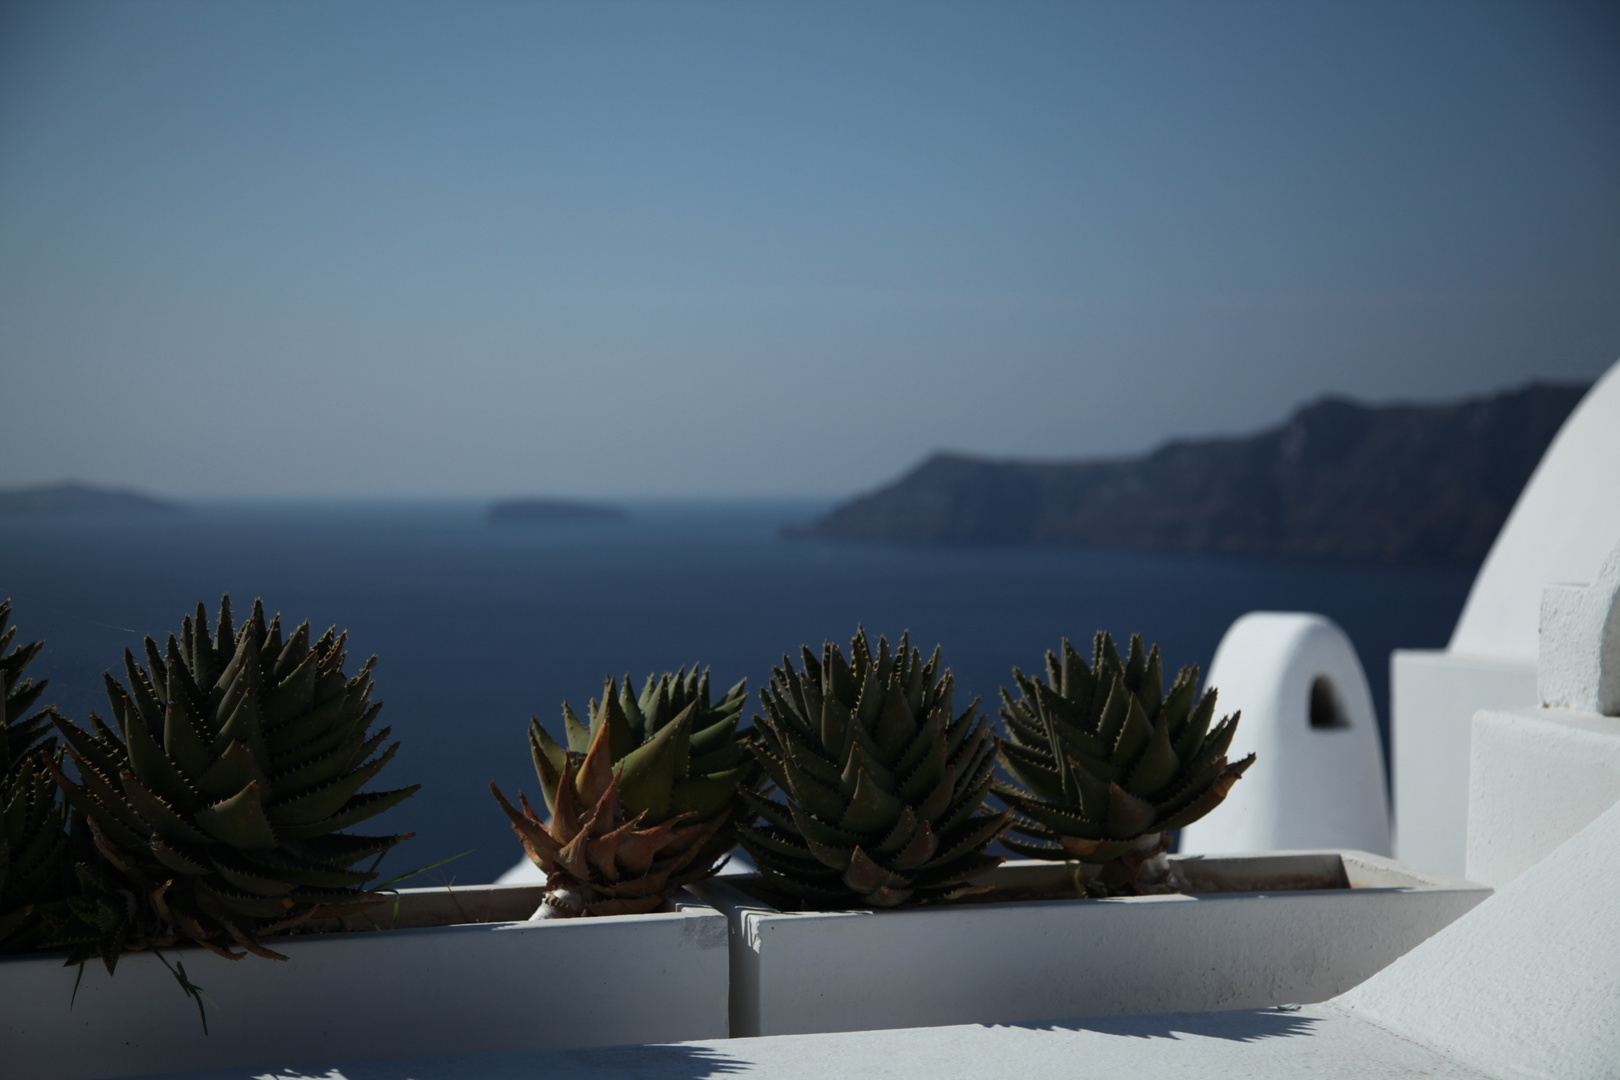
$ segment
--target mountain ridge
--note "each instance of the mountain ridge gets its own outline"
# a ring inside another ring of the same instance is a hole
[[[61,482],[0,489],[0,518],[40,518],[70,516],[143,516],[180,514],[188,509],[182,504],[146,494],[132,488],[105,486],[70,480]]]
[[[1170,440],[1142,456],[1071,461],[997,460],[959,453],[935,453],[889,484],[840,504],[807,525],[790,530],[791,536],[921,544],[1077,544],[1222,554],[1380,562],[1469,563],[1481,560],[1548,444],[1588,387],[1533,382],[1517,389],[1451,403],[1369,405],[1335,394],[1305,404],[1279,424],[1251,434]]]
[[[497,501],[488,507],[485,517],[489,523],[506,524],[521,523],[525,524],[575,522],[622,522],[628,519],[623,508],[613,504],[584,500],[543,497],[525,497]]]

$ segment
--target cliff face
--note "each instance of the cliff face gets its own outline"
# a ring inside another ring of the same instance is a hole
[[[1081,544],[1234,554],[1397,562],[1477,562],[1484,556],[1528,476],[1586,388],[1535,384],[1520,390],[1458,404],[1371,406],[1333,397],[1303,407],[1281,426],[1247,437],[1174,441],[1139,459],[1067,463],[999,462],[946,453],[936,454],[892,484],[839,506],[793,535],[913,543],[990,544],[1028,543]]]

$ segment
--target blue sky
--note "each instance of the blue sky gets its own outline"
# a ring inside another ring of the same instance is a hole
[[[878,483],[936,448],[1035,458],[1130,454],[1174,436],[1251,430],[1328,391],[1376,400],[1453,398],[1542,378],[1590,381],[1620,356],[1620,19],[1612,5],[1453,3],[1332,4],[176,3],[12,4],[0,16],[0,485],[78,477],[184,496],[700,495],[843,494]]]

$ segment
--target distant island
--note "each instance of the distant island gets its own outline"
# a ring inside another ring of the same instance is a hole
[[[489,522],[506,524],[568,522],[619,522],[627,519],[627,515],[622,508],[610,504],[549,498],[528,498],[498,501],[487,510],[486,518]]]
[[[1140,458],[1068,462],[1002,461],[938,452],[892,483],[840,505],[807,525],[785,530],[787,535],[918,544],[1076,544],[1271,557],[1277,556],[1400,563],[1477,563],[1483,558],[1542,454],[1587,387],[1534,383],[1521,389],[1453,404],[1372,406],[1332,396],[1302,407],[1281,425],[1249,436],[1173,441]]]
[[[181,504],[140,493],[131,489],[104,487],[73,481],[59,483],[6,489],[0,489],[0,518],[48,518],[72,516],[157,516],[183,513],[186,508]]]

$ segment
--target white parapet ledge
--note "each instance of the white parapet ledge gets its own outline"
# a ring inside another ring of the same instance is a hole
[[[1298,1007],[799,1035],[522,1054],[502,1053],[346,1063],[328,1060],[290,1068],[220,1070],[188,1075],[187,1080],[692,1080],[711,1077],[752,1077],[785,1080],[880,1076],[892,1080],[980,1080],[985,1077],[1149,1077],[1155,1080],[1418,1080],[1613,1080],[1620,1057],[1620,922],[1613,917],[1613,898],[1620,893],[1620,812],[1617,805],[1531,870],[1349,993],[1325,1003]],[[851,970],[848,981],[882,981],[882,971]]]
[[[936,1025],[1038,1021],[1063,1016],[1227,1009],[1324,1000],[1362,981],[1471,909],[1490,893],[1484,886],[1408,867],[1362,852],[1318,851],[1225,856],[1177,856],[1171,862],[1191,893],[1111,899],[1027,899],[990,903],[962,903],[893,911],[796,912],[780,910],[752,891],[750,878],[715,879],[695,887],[731,924],[731,1031],[735,1037]],[[1041,897],[1073,881],[1065,865],[1018,859],[977,880]]]
[[[250,1077],[278,1065],[315,1061],[725,1037],[727,1033],[727,927],[724,917],[685,892],[659,913],[526,922],[541,900],[542,886],[472,886],[401,890],[398,912],[392,903],[368,913],[383,929],[277,937],[269,943],[289,958],[283,962],[252,957],[231,961],[195,947],[164,950],[207,995],[209,1031],[204,1035],[197,1010],[156,955],[126,953],[111,978],[99,962],[84,965],[82,982],[58,953],[0,958],[0,1077],[11,1080],[78,1080],[204,1068]]]

